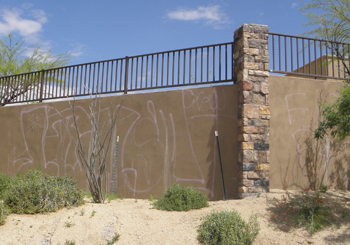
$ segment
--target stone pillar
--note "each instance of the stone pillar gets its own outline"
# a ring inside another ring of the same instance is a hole
[[[268,85],[269,69],[268,38],[268,28],[266,25],[244,24],[234,32],[234,69],[235,83],[238,87],[239,100],[238,117],[238,140],[239,144],[238,161],[239,166],[238,183],[238,188],[239,198],[242,198],[260,193],[269,191],[269,132],[270,118],[269,95],[269,83]]]

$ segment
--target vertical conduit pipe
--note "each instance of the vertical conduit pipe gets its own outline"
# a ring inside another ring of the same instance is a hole
[[[114,170],[113,185],[113,193],[115,193],[115,186],[116,180],[117,166],[117,162],[118,150],[119,140],[119,136],[117,136],[116,150],[115,157],[115,163]]]
[[[221,172],[221,176],[223,188],[223,200],[226,200],[226,195],[225,186],[223,172],[221,157],[220,150],[218,135],[218,131],[215,131],[216,143],[217,143],[218,153],[220,165]]]

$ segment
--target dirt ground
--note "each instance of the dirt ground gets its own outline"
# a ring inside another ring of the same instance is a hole
[[[22,215],[12,214],[8,216],[5,225],[0,226],[0,244],[13,245],[24,244],[47,245],[45,244],[64,245],[68,241],[73,241],[77,244],[107,244],[107,240],[111,239],[116,232],[120,234],[120,238],[117,244],[200,244],[197,240],[197,230],[201,222],[200,218],[214,211],[229,210],[237,210],[246,221],[252,213],[257,214],[260,225],[260,232],[253,244],[318,244],[350,244],[350,217],[341,218],[335,223],[310,236],[305,230],[288,227],[278,227],[272,220],[268,220],[273,210],[268,201],[274,198],[280,199],[284,191],[272,190],[267,194],[263,194],[258,197],[249,197],[241,200],[211,201],[209,207],[198,210],[194,210],[187,212],[174,212],[160,211],[152,208],[152,202],[148,200],[126,199],[119,199],[103,204],[94,204],[89,200],[85,205],[68,209],[63,209],[55,213],[31,215]],[[343,208],[350,208],[350,193],[342,191],[329,191],[325,194],[330,200]]]

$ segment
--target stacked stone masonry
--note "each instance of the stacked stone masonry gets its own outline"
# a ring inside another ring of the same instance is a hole
[[[234,66],[235,82],[238,86],[239,94],[238,122],[239,131],[238,135],[239,149],[238,162],[240,171],[238,175],[238,190],[240,198],[260,193],[269,191],[269,169],[270,167],[269,146],[270,109],[269,104],[269,83],[268,85],[269,69],[268,38],[268,27],[264,25],[244,24],[234,32]]]

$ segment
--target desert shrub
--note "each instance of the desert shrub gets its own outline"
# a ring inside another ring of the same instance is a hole
[[[0,173],[0,200],[3,200],[5,196],[5,195],[9,188],[11,183],[12,183],[13,179],[11,176],[3,174],[4,173]]]
[[[8,209],[5,207],[3,203],[0,203],[0,225],[3,225],[5,222],[6,218],[9,213]]]
[[[174,183],[173,186],[168,188],[167,190],[159,200],[153,203],[153,205],[156,209],[172,211],[187,211],[191,209],[198,209],[209,206],[208,201],[206,197],[203,193],[194,190],[192,186],[180,187],[179,183]]]
[[[257,235],[259,231],[259,224],[257,220],[257,216],[253,215],[249,218],[249,222],[247,223],[241,218],[240,214],[236,211],[222,211],[217,213],[214,212],[206,216],[201,218],[202,222],[198,230],[199,234],[198,236],[198,240],[203,243],[209,245],[213,244],[218,245],[233,245],[237,244],[241,245],[251,244]]]
[[[340,207],[333,209],[326,197],[322,196],[327,190],[323,187],[320,191],[316,191],[312,193],[307,189],[294,194],[286,192],[286,195],[282,195],[281,200],[275,198],[269,202],[272,207],[270,220],[280,226],[287,225],[304,228],[312,235],[323,227],[331,224],[347,210]],[[338,207],[336,203],[334,207]]]
[[[63,207],[83,205],[83,194],[76,186],[76,182],[67,176],[63,177],[56,177],[42,174],[41,170],[32,170],[22,176],[17,176],[14,182],[10,187],[9,191],[4,200],[4,204],[8,206],[13,213],[25,213],[29,214],[55,211]]]

